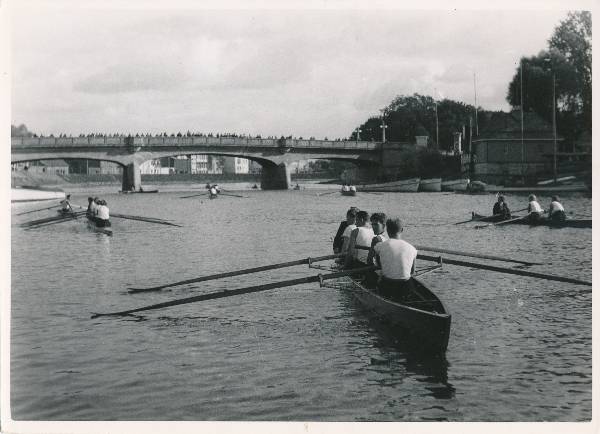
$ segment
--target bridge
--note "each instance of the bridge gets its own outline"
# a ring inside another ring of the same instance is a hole
[[[286,139],[271,139],[236,137],[185,136],[175,137],[150,136],[134,137],[119,137],[102,136],[98,137],[12,137],[11,142],[11,163],[40,160],[59,159],[87,159],[113,162],[123,166],[122,190],[139,190],[141,183],[140,164],[146,161],[160,158],[199,154],[228,156],[244,158],[258,162],[262,166],[261,189],[287,189],[291,185],[289,164],[295,161],[313,159],[345,160],[355,163],[365,176],[372,177],[381,172],[382,167],[388,165],[398,145],[387,143],[383,146],[381,142]]]

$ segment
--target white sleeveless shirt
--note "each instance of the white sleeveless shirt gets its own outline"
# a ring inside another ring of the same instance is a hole
[[[556,212],[557,211],[563,211],[564,213],[564,208],[561,203],[556,201],[552,201],[550,206],[551,212],[552,213]]]
[[[533,212],[542,213],[543,211],[541,207],[537,201],[530,201],[529,204],[530,208],[530,212]]]
[[[375,236],[373,232],[372,228],[362,226],[357,228],[359,232],[358,233],[355,241],[355,245],[358,246],[370,248],[372,239]],[[356,248],[354,258],[366,264],[369,250],[360,249],[357,249]]]
[[[380,256],[382,276],[391,279],[395,279],[408,280],[411,276],[411,272],[412,266],[417,256],[417,250],[410,244],[403,240],[393,238],[377,244],[374,248],[375,252]]]

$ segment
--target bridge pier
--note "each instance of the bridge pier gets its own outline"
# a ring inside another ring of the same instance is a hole
[[[261,184],[261,189],[266,190],[282,190],[289,189],[291,182],[291,177],[290,170],[286,162],[277,165],[274,163],[269,164],[265,163],[262,165]]]
[[[141,187],[141,173],[140,168],[138,162],[134,162],[125,166],[123,171],[122,180],[122,191],[139,191]]]

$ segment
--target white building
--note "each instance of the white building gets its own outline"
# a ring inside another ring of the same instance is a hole
[[[249,172],[250,166],[250,160],[245,158],[233,157],[225,157],[223,172],[225,173],[242,174],[247,174],[251,172]]]

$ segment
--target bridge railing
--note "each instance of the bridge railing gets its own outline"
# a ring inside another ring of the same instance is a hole
[[[194,146],[210,146],[275,147],[297,148],[308,149],[312,148],[319,149],[341,149],[372,150],[379,149],[381,144],[377,142],[359,141],[340,141],[293,139],[272,139],[232,137],[185,136],[180,137],[159,137],[132,137],[135,146],[175,146],[179,147]],[[25,147],[30,148],[43,147],[100,146],[120,147],[127,146],[127,137],[102,137],[11,137],[11,147]]]

